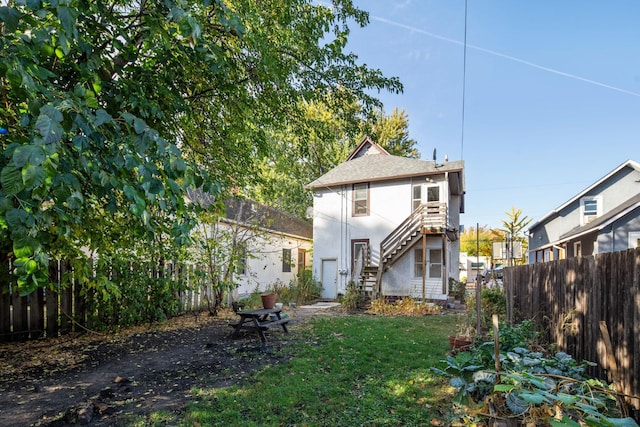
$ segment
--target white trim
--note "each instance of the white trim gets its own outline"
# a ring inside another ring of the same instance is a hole
[[[592,221],[601,216],[603,212],[603,200],[602,195],[598,195],[594,196],[585,196],[580,199],[580,226],[587,224]],[[587,215],[586,210],[586,206],[587,202],[596,202],[596,210],[594,214]]]

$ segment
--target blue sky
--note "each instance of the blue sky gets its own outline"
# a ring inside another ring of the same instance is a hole
[[[467,228],[477,224],[498,228],[512,206],[523,209],[523,214],[536,221],[627,160],[640,160],[640,1],[469,0],[467,10],[467,47],[464,67],[465,0],[353,0],[356,6],[370,13],[370,24],[362,29],[353,26],[348,49],[359,56],[360,62],[381,70],[387,75],[399,77],[404,86],[403,95],[379,94],[388,114],[397,106],[409,115],[409,136],[416,140],[423,159],[431,159],[435,147],[438,159],[464,160],[466,168],[466,209],[461,221]],[[463,127],[463,81],[465,86]]]

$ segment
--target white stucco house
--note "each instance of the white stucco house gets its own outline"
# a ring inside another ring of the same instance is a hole
[[[640,243],[640,163],[628,159],[606,175],[530,226],[529,231],[529,263],[536,263],[567,258],[592,255],[600,253],[619,251],[638,247]]]
[[[238,227],[250,233],[250,237],[244,243],[245,256],[237,272],[237,293],[242,296],[257,290],[262,292],[275,283],[287,285],[306,269],[311,268],[312,234],[312,225],[303,219],[289,213],[248,200],[235,200],[226,202],[226,216],[220,220],[227,227]]]
[[[312,234],[312,225],[307,221],[289,213],[247,199],[229,198],[224,201],[224,212],[212,223],[199,224],[195,229],[202,235],[206,235],[220,244],[214,261],[220,264],[228,263],[230,251],[234,248],[238,251],[232,272],[229,276],[235,286],[232,297],[236,300],[255,291],[261,292],[277,283],[287,285],[305,270],[309,270],[311,266]],[[200,192],[190,192],[190,196],[206,207],[214,202]],[[221,274],[226,274],[226,267],[222,267]]]
[[[465,252],[461,252],[459,260],[460,262],[460,275],[458,280],[468,283],[475,283],[478,276],[482,276],[486,270],[492,268],[492,259],[488,256],[470,256]]]
[[[347,160],[306,186],[314,192],[313,215],[313,275],[322,282],[324,298],[335,298],[344,293],[349,280],[366,282],[370,272],[374,297],[381,295],[386,297],[405,296],[434,300],[446,300],[450,278],[459,278],[459,218],[464,209],[464,167],[462,161],[438,162],[413,159],[391,155],[366,136]]]

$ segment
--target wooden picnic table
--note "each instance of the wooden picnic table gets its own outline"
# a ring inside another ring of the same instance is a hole
[[[234,335],[238,335],[243,328],[256,330],[260,336],[263,347],[266,346],[266,339],[265,332],[268,328],[276,326],[281,326],[284,332],[288,334],[287,324],[290,319],[281,317],[282,308],[277,308],[265,309],[261,309],[236,311],[236,313],[241,319],[237,322],[228,324],[234,328]],[[271,315],[276,315],[274,320]]]

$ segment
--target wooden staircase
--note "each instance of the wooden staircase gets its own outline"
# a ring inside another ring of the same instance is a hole
[[[369,265],[364,267],[361,273],[359,285],[359,290],[364,296],[366,304],[368,303],[373,299],[375,299],[374,296],[376,288],[377,278],[378,266],[373,265]]]
[[[415,238],[420,237],[424,234],[446,234],[449,236],[457,236],[456,232],[448,223],[448,213],[446,203],[438,202],[429,202],[423,204],[412,212],[406,219],[381,242],[380,249],[380,261],[378,266],[370,266],[365,268],[371,269],[375,269],[376,273],[375,281],[372,292],[372,298],[375,299],[381,292],[381,280],[383,272],[387,270],[392,264],[398,260],[410,249]]]

